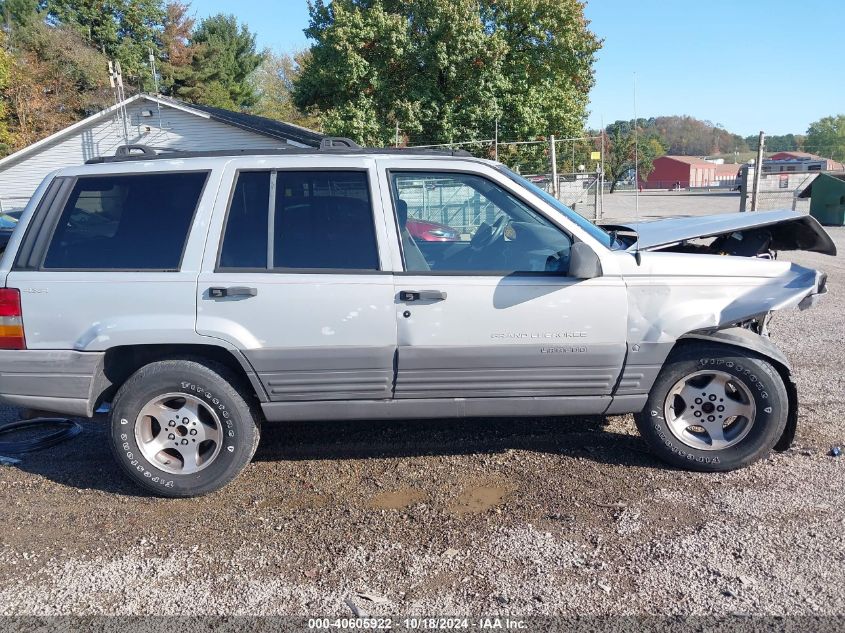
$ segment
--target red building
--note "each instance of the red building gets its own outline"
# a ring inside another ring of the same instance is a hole
[[[669,189],[676,188],[733,186],[740,166],[732,164],[719,164],[695,157],[685,156],[670,156],[666,155],[653,160],[654,169],[643,182],[643,187],[649,189]]]

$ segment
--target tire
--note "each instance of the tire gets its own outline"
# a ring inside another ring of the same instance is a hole
[[[225,366],[206,360],[167,360],[149,364],[139,369],[120,387],[112,404],[110,439],[114,456],[129,478],[146,490],[161,497],[186,497],[199,496],[218,490],[233,480],[251,460],[259,443],[261,414],[257,404],[235,374]]]
[[[640,433],[656,456],[671,465],[686,469],[707,472],[729,471],[749,465],[767,455],[782,435],[787,423],[789,407],[788,395],[782,377],[774,366],[762,357],[748,350],[708,343],[686,345],[672,353],[662,369],[649,395],[646,406],[635,418]]]

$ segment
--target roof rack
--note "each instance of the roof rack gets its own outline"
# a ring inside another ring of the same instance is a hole
[[[189,151],[170,148],[157,148],[141,144],[129,144],[117,147],[114,156],[104,156],[88,159],[84,164],[98,164],[120,162],[173,159],[281,155],[346,154],[403,154],[466,157],[473,156],[464,150],[442,150],[427,148],[368,148],[362,147],[350,139],[341,137],[324,137],[319,148],[311,147],[287,147],[275,149],[227,149],[204,151]]]
[[[321,142],[320,149],[342,148],[340,147],[355,149],[362,149],[362,147],[350,139],[343,137],[324,137]]]

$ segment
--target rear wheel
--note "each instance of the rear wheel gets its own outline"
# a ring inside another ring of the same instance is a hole
[[[749,350],[704,343],[684,346],[667,360],[650,393],[645,409],[635,417],[641,434],[657,456],[670,464],[689,469],[705,471],[727,471],[747,465],[761,458],[773,448],[784,431],[788,415],[788,396],[781,376],[769,362]]]
[[[171,360],[153,363],[139,369],[119,390],[114,400],[111,425],[112,448],[116,458],[132,480],[153,493],[169,497],[184,497],[201,495],[219,489],[235,478],[251,459],[256,449],[260,433],[258,421],[261,416],[256,407],[237,387],[239,380],[227,367],[211,363],[183,360]]]

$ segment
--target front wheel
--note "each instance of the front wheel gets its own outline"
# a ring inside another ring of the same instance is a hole
[[[784,431],[788,416],[788,397],[782,377],[770,363],[752,352],[736,348],[705,343],[685,346],[670,356],[653,386],[644,410],[636,416],[638,429],[653,452],[661,459],[675,466],[700,471],[727,471],[745,466],[763,457],[773,448]]]

